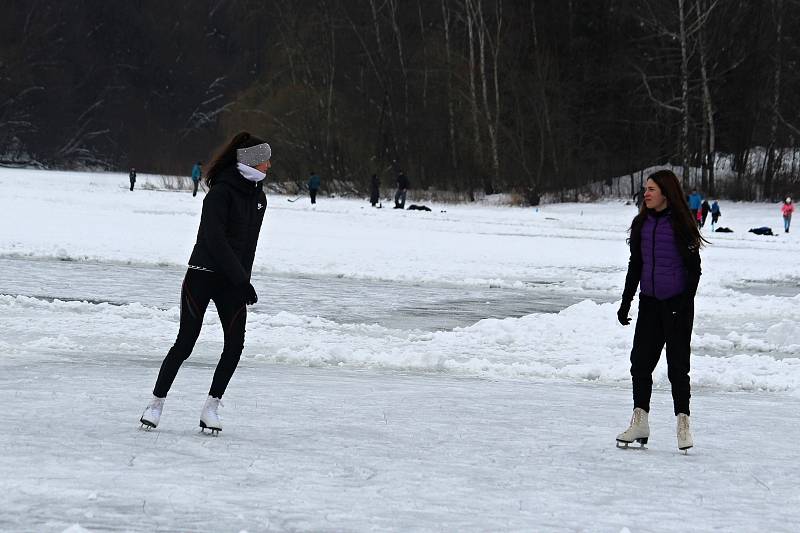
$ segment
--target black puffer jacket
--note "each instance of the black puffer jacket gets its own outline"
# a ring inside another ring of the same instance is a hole
[[[190,265],[209,269],[223,275],[234,286],[241,285],[249,281],[260,230],[263,220],[267,202],[262,186],[262,182],[254,183],[242,177],[235,165],[222,169],[204,200],[197,240],[189,261]]]

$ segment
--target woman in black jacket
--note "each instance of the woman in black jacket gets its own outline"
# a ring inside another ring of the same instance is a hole
[[[153,398],[139,420],[143,426],[154,429],[158,425],[166,396],[183,361],[190,356],[201,329],[204,314],[210,301],[214,301],[223,327],[224,347],[200,419],[200,428],[209,428],[214,434],[222,429],[218,411],[221,399],[236,368],[243,348],[246,318],[246,306],[257,303],[257,295],[250,281],[251,270],[266,206],[266,198],[262,186],[267,171],[270,167],[271,147],[262,140],[244,131],[233,137],[214,157],[204,178],[209,190],[204,200],[198,234],[181,290],[180,328],[175,342],[162,363],[153,392]]]

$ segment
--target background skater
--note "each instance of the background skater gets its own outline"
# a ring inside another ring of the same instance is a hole
[[[321,179],[319,175],[312,171],[310,175],[308,183],[308,187],[311,204],[314,205],[316,204],[316,199],[318,191],[321,185]]]
[[[371,176],[370,187],[370,201],[373,208],[379,203],[380,195],[380,181],[376,173]]]
[[[224,331],[224,345],[200,419],[200,427],[212,429],[212,434],[223,429],[218,411],[222,397],[237,366],[243,349],[246,319],[246,306],[258,302],[250,277],[259,234],[266,207],[266,198],[262,188],[266,172],[270,167],[271,148],[268,144],[246,132],[241,132],[233,137],[214,157],[205,178],[209,190],[204,199],[197,239],[182,286],[180,324],[177,338],[162,363],[153,392],[153,398],[140,418],[141,425],[154,428],[158,426],[167,394],[183,361],[190,356],[200,332],[204,314],[211,299],[215,303]]]
[[[712,219],[711,226],[713,232],[719,219],[721,216],[721,211],[717,200],[715,199],[711,206],[711,213]]]
[[[403,172],[400,172],[397,178],[397,188],[395,196],[395,209],[404,209],[406,199],[407,191],[410,185],[409,179],[407,177]]]
[[[202,174],[202,162],[198,161],[193,167],[191,177],[193,184],[193,197],[195,197],[197,193],[199,184]]]
[[[618,320],[623,326],[631,323],[628,315],[634,294],[639,286],[639,309],[630,359],[633,390],[634,411],[629,428],[617,436],[617,446],[630,444],[635,441],[645,445],[649,438],[649,417],[653,373],[665,344],[669,379],[672,389],[674,412],[677,418],[677,440],[679,450],[687,450],[694,445],[689,425],[690,381],[690,345],[694,314],[694,300],[701,273],[700,249],[704,241],[684,198],[678,179],[670,170],[660,170],[647,178],[644,204],[630,226],[630,258]]]
[[[783,204],[781,209],[784,223],[785,234],[789,232],[792,215],[794,208],[793,203],[791,197],[786,197]]]

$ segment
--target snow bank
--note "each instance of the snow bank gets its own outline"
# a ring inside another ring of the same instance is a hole
[[[632,326],[624,328],[616,323],[616,304],[599,304],[586,300],[557,313],[533,314],[518,318],[481,320],[472,326],[437,332],[391,329],[374,324],[341,324],[331,320],[282,312],[272,315],[251,312],[248,317],[248,335],[243,359],[252,362],[429,372],[490,378],[576,380],[616,384],[628,383]],[[113,353],[121,357],[143,356],[157,363],[171,344],[178,327],[179,308],[161,310],[136,304],[118,305],[55,301],[49,302],[21,296],[0,296],[0,326],[15,343],[0,341],[0,349],[8,360],[18,357],[70,361],[82,359],[96,352]],[[763,339],[737,331],[723,337],[712,333],[695,335],[692,377],[695,386],[732,390],[756,390],[800,392],[800,360],[795,356],[798,350],[795,321],[784,320],[767,329]],[[221,348],[222,331],[214,313],[206,313],[204,328],[193,359],[214,364]],[[655,384],[667,386],[666,365],[660,365],[654,376]],[[779,359],[775,354],[789,354]]]

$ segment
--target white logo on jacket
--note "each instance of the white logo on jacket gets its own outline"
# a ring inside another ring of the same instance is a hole
[[[263,204],[259,203],[257,205],[257,209],[259,210],[263,208],[264,207]]]

